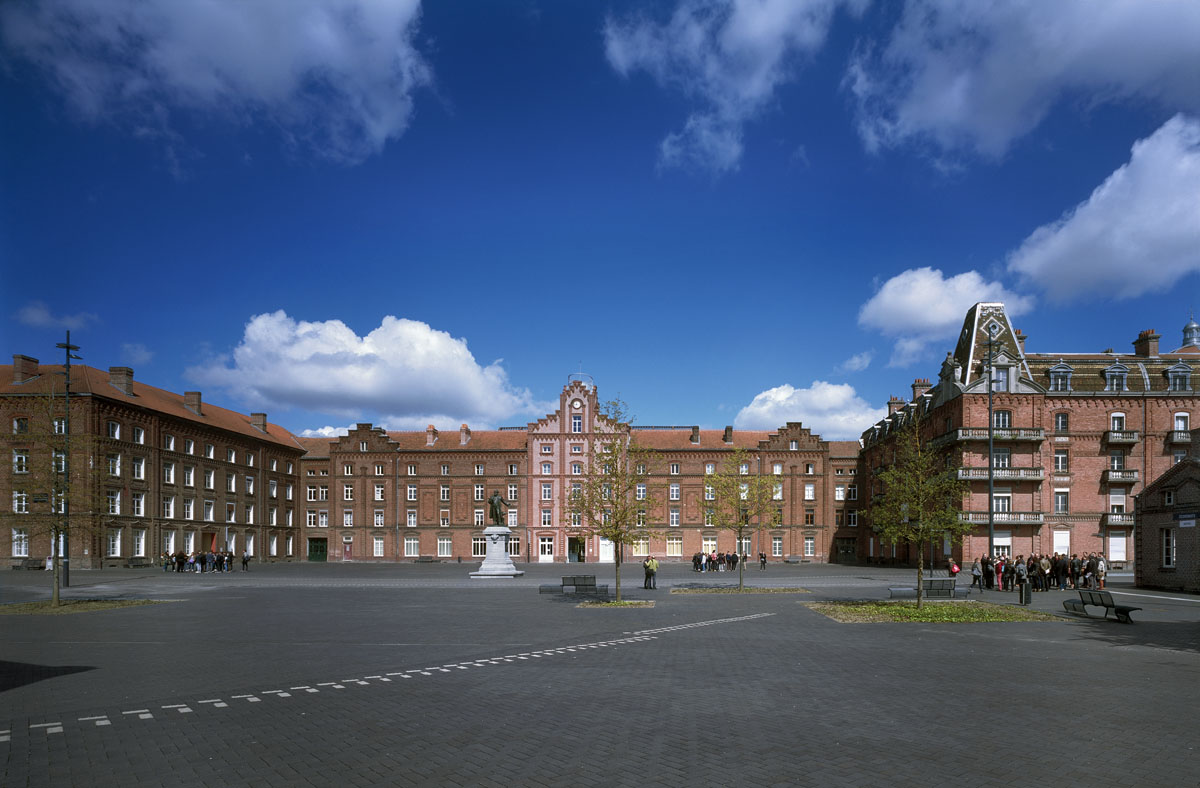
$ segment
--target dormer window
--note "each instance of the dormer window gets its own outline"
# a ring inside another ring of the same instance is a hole
[[[1165,370],[1168,381],[1168,390],[1171,391],[1183,392],[1191,390],[1190,375],[1191,377],[1191,367],[1181,362]]]
[[[996,392],[1007,392],[1009,389],[1009,375],[1010,371],[1008,367],[993,367],[992,374],[992,390]]]
[[[1128,368],[1123,365],[1118,363],[1106,368],[1103,373],[1106,381],[1105,387],[1105,391],[1123,392],[1128,390],[1127,383]]]
[[[1070,366],[1061,362],[1049,369],[1050,385],[1049,390],[1053,392],[1066,392],[1072,390],[1071,383],[1071,378],[1073,370]]]

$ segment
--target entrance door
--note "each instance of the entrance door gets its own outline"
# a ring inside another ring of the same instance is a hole
[[[837,562],[841,564],[852,564],[856,561],[857,540],[852,537],[837,537],[835,541],[836,545]]]
[[[1053,552],[1063,555],[1070,555],[1070,531],[1063,529],[1053,531]]]
[[[352,556],[352,542],[343,542],[343,561],[347,561],[351,560]]]
[[[1127,559],[1127,554],[1126,531],[1109,531],[1109,545],[1108,562],[1125,562]]]
[[[576,537],[568,537],[567,558],[568,562],[583,562],[584,558],[584,541]]]
[[[554,537],[539,537],[539,562],[553,562],[554,558]]]
[[[311,561],[324,562],[327,560],[327,539],[308,538],[308,551],[307,560]]]
[[[615,563],[615,558],[614,543],[606,538],[601,537],[599,541],[599,548],[598,561],[602,563]]]

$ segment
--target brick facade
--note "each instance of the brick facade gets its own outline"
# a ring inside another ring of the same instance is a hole
[[[1196,524],[1200,516],[1200,461],[1190,457],[1164,473],[1136,497],[1136,531],[1137,553],[1135,572],[1137,586],[1200,594],[1200,538]]]

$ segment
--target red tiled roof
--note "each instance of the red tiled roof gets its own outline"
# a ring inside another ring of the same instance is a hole
[[[523,430],[471,430],[469,441],[465,445],[460,442],[460,430],[440,430],[434,445],[427,445],[427,431],[390,431],[386,433],[389,439],[398,444],[401,451],[429,451],[433,452],[456,451],[524,451],[527,446],[527,433]]]

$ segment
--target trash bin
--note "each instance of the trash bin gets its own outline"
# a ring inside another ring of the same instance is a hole
[[[1029,606],[1032,600],[1032,587],[1029,582],[1019,584],[1018,588],[1020,596],[1020,605]]]

